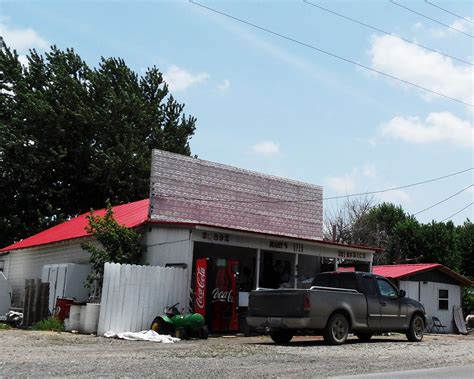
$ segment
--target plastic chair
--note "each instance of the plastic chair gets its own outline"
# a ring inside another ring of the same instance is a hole
[[[432,323],[431,327],[430,332],[433,332],[435,328],[439,333],[442,329],[443,333],[446,333],[446,326],[442,324],[440,320],[437,317],[433,316],[432,317]]]

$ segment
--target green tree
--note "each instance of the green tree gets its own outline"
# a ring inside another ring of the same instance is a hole
[[[82,248],[90,253],[90,261],[92,268],[92,272],[88,279],[90,285],[92,280],[97,277],[99,278],[99,286],[100,288],[104,270],[104,264],[108,262],[126,264],[137,264],[143,251],[141,240],[141,236],[137,231],[118,224],[114,217],[113,208],[107,199],[106,206],[106,211],[103,217],[95,215],[93,210],[88,216],[88,226],[86,230],[95,237],[100,244],[99,246],[94,242],[89,241],[81,244]]]
[[[401,220],[394,224],[390,234],[390,239],[387,245],[387,251],[390,263],[399,263],[420,262],[423,258],[423,250],[422,231],[421,226],[414,217],[408,217],[403,220]]]
[[[450,221],[446,223],[432,221],[432,223],[421,225],[422,251],[423,257],[422,262],[429,263],[440,263],[458,272],[461,271],[462,258],[459,246],[459,242],[457,232],[454,224]]]
[[[114,205],[148,197],[151,149],[156,148],[190,156],[189,139],[194,135],[196,119],[183,114],[184,105],[177,102],[170,93],[161,73],[156,67],[150,68],[140,77],[128,67],[122,59],[102,58],[97,68],[90,68],[73,49],[61,50],[53,46],[44,56],[32,50],[28,56],[28,66],[22,66],[15,51],[10,50],[0,39],[0,203],[0,246],[4,246],[90,209],[101,207],[108,198]]]
[[[462,261],[461,268],[461,272],[466,276],[474,280],[474,225],[468,218],[464,223],[464,224],[457,227],[456,230],[458,236],[459,242],[459,249]]]

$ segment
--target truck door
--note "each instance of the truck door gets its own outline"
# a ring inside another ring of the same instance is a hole
[[[381,328],[381,316],[380,307],[381,307],[378,295],[378,291],[376,281],[375,283],[375,278],[369,275],[362,275],[361,282],[362,290],[366,296],[367,302],[367,313],[368,325],[370,329],[376,330]]]
[[[383,278],[378,278],[376,279],[379,292],[380,309],[381,317],[381,325],[383,330],[401,330],[404,328],[406,313],[405,304],[399,296],[398,290],[387,280]]]

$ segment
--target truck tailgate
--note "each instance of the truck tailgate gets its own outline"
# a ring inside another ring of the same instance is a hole
[[[289,290],[271,290],[267,291],[263,290],[256,291],[252,291],[249,297],[249,316],[260,317],[305,317],[305,299],[308,295],[308,290],[287,289]]]

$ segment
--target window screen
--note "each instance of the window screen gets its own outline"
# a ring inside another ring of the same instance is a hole
[[[449,294],[448,290],[442,289],[440,289],[439,292],[439,310],[448,310],[449,308]]]

